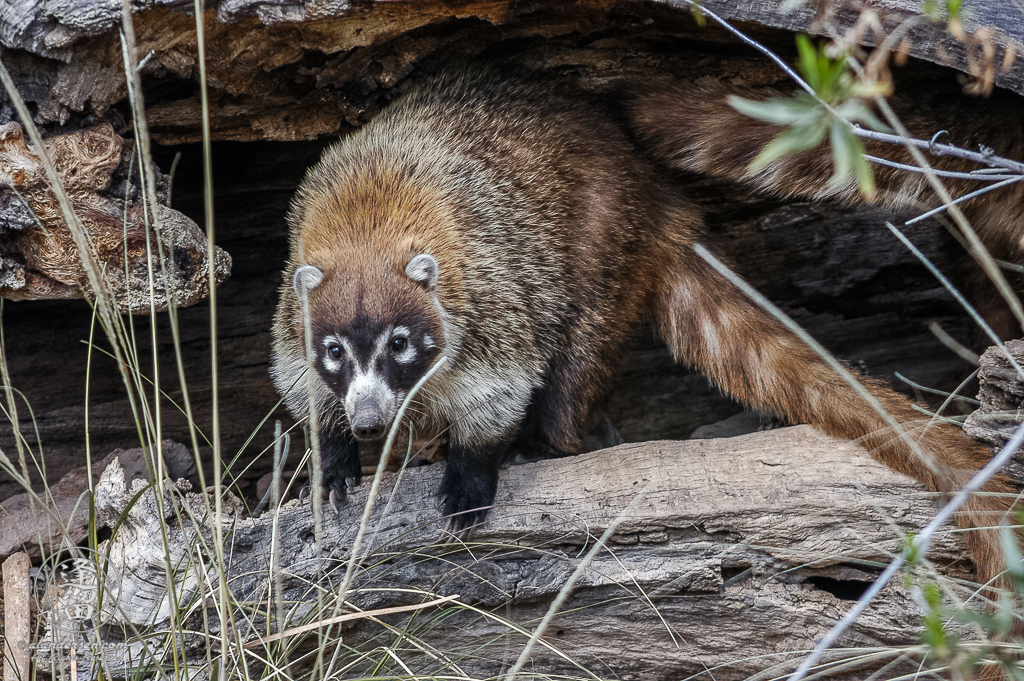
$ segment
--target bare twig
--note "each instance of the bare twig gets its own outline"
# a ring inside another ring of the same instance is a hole
[[[1009,175],[1003,174],[995,175],[976,172],[963,172],[931,169],[936,176],[946,178],[988,182],[995,181],[1015,182],[1024,179],[1024,175]],[[875,164],[913,173],[925,173],[923,169],[914,165],[902,163],[864,153],[864,158]]]
[[[995,184],[973,191],[954,200],[950,205],[956,205],[989,192],[1015,183],[1024,180],[1024,176],[1011,176],[1006,179]],[[916,217],[903,223],[908,226],[944,211],[948,208],[948,204],[943,204]]]
[[[907,144],[926,151],[931,155],[937,157],[949,156],[963,159],[982,165],[1000,168],[1019,175],[1024,174],[1024,162],[1014,160],[998,156],[992,153],[976,152],[952,145],[938,143],[933,140],[923,140],[910,137],[903,138],[899,135],[869,130],[853,124],[853,130],[858,136],[863,138],[893,144]]]

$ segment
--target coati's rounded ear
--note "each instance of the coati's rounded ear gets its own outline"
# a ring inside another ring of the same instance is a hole
[[[415,256],[410,260],[405,269],[405,274],[412,280],[416,282],[425,284],[429,290],[434,290],[437,286],[439,278],[439,265],[437,259],[432,255],[424,253]]]
[[[312,265],[304,265],[297,268],[293,277],[293,287],[297,297],[301,298],[304,291],[308,293],[317,287],[323,280],[324,276],[322,271],[318,268]]]

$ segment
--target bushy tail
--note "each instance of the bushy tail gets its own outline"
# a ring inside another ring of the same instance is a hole
[[[954,492],[990,459],[990,452],[964,435],[957,427],[936,423],[925,429],[929,419],[913,409],[909,400],[874,379],[861,381],[899,423],[910,433],[935,464],[929,467],[829,365],[780,323],[712,269],[686,244],[679,244],[673,266],[666,273],[656,301],[656,323],[677,360],[695,366],[736,399],[755,408],[769,410],[796,423],[808,423],[833,436],[856,439],[881,463],[917,480],[934,492]],[[957,515],[958,526],[966,530],[967,541],[982,583],[995,579],[1004,568],[997,527],[1016,495],[1008,480],[998,476],[983,489],[991,494],[974,495]]]
[[[632,96],[628,108],[630,124],[641,146],[660,161],[678,169],[712,174],[740,181],[762,191],[785,197],[809,199],[832,199],[847,202],[863,201],[854,179],[836,187],[828,186],[834,170],[827,146],[781,158],[755,173],[748,168],[760,151],[784,128],[743,115],[727,102],[730,94],[757,101],[791,96],[793,91],[770,87],[740,88],[707,79],[692,83],[681,83]],[[970,110],[958,110],[958,100],[921,103],[917,97],[893,97],[891,104],[912,134],[925,140],[945,129],[941,141],[977,151],[982,145],[1000,155],[1024,161],[1024,131],[1018,105],[973,100]],[[961,207],[994,257],[1022,261],[1020,212],[1024,201],[1024,185],[1017,183],[965,203]],[[879,200],[894,205],[929,207],[939,205],[923,174],[873,165]],[[915,167],[916,163],[903,146],[865,140],[865,153]],[[965,160],[949,156],[926,156],[935,168],[966,173],[978,167]],[[973,180],[943,179],[954,198],[985,186]]]

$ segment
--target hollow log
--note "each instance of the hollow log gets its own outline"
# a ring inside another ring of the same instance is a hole
[[[249,615],[236,611],[232,633],[256,659],[277,654],[266,636],[334,615],[412,605],[451,596],[458,598],[421,611],[350,620],[341,629],[345,645],[337,665],[346,675],[403,673],[396,659],[418,674],[461,673],[490,678],[505,671],[523,649],[524,641],[594,542],[636,496],[641,498],[591,564],[534,651],[528,670],[586,676],[579,665],[606,679],[677,679],[695,675],[718,679],[782,675],[839,618],[905,542],[906,533],[920,529],[936,511],[936,498],[914,482],[877,464],[858,446],[800,426],[727,439],[629,444],[581,456],[510,467],[502,473],[495,508],[467,542],[446,540],[435,496],[442,467],[426,466],[386,475],[374,502],[345,607],[335,611],[333,602],[350,559],[370,485],[367,481],[335,512],[326,508],[319,534],[308,502],[294,501],[254,519],[238,503],[226,499],[223,525],[228,589]],[[161,514],[151,491],[130,509],[128,503],[143,483],[128,486],[118,465],[111,465],[97,486],[97,514],[109,524],[126,514],[121,528],[98,550],[111,558],[105,574],[108,602],[101,616],[111,672],[124,675],[117,660],[145,658],[141,646],[114,634],[130,623],[159,651],[175,602],[189,604],[189,622],[201,623],[201,591],[216,599],[216,580],[207,582],[195,552],[201,546],[208,562],[215,524],[199,494],[164,493],[163,513],[169,546],[160,538]],[[913,589],[894,579],[839,642],[829,664],[838,678],[861,678],[906,651],[913,669],[922,611]],[[941,531],[927,559],[957,598],[969,600],[971,568],[960,533]],[[178,644],[198,670],[206,664],[202,635],[186,634]],[[277,611],[271,565],[278,555],[286,619],[264,616]],[[293,670],[310,663],[309,646],[292,650]],[[210,634],[220,640],[213,601],[205,601]],[[177,599],[168,599],[166,555],[170,556]],[[49,612],[50,632],[60,629],[57,614]],[[313,626],[291,640],[317,636]],[[357,651],[379,651],[360,661]],[[327,600],[317,611],[318,594]]]
[[[214,139],[309,139],[364,122],[377,111],[389,88],[408,75],[419,61],[441,54],[474,55],[503,43],[576,34],[606,41],[624,28],[653,37],[660,33],[711,44],[732,42],[731,36],[713,24],[697,27],[684,0],[651,3],[584,0],[569,3],[471,2],[310,2],[268,3],[263,0],[222,0],[206,3],[207,69],[211,95],[211,124]],[[963,32],[947,30],[947,22],[924,17],[919,0],[893,0],[863,16],[864,4],[858,0],[809,3],[799,6],[764,0],[701,0],[700,5],[744,25],[773,44],[788,43],[792,31],[805,31],[822,35],[848,34],[856,42],[871,45],[898,30],[901,37],[892,47],[926,61],[950,66],[971,75],[978,91],[989,91],[994,84],[1024,95],[1024,30],[1018,11],[1001,0],[977,0],[962,17]],[[116,0],[21,0],[0,7],[0,41],[15,50],[16,76],[21,76],[41,122],[63,123],[88,111],[103,115],[127,97],[121,69],[121,46],[116,34],[122,4]],[[147,55],[139,71],[157,85],[158,95],[149,106],[149,123],[155,138],[166,143],[199,140],[200,99],[195,87],[184,85],[198,77],[198,62],[192,1],[162,0],[135,9],[140,55]]]
[[[374,115],[406,76],[433,59],[462,57],[489,50],[534,68],[559,70],[598,96],[614,98],[616,84],[716,77],[741,86],[785,81],[778,68],[722,30],[697,24],[689,11],[661,3],[477,4],[367,3],[333,16],[291,21],[271,14],[307,5],[265,5],[261,15],[229,14],[221,2],[222,24],[207,16],[213,136],[213,178],[217,242],[233,257],[234,273],[218,290],[221,443],[225,462],[234,459],[240,493],[251,496],[258,480],[267,475],[274,419],[291,425],[267,376],[270,321],[287,249],[286,208],[304,171],[316,161],[327,140],[295,141],[347,132]],[[883,227],[893,215],[883,209],[780,201],[718,179],[685,176],[678,185],[704,212],[709,238],[747,280],[785,309],[837,354],[871,375],[886,377],[910,393],[917,389],[892,378],[895,371],[926,388],[954,389],[971,370],[934,337],[926,325],[933,321],[966,346],[977,337],[971,321],[934,279]],[[101,452],[136,444],[139,430],[117,369],[96,349],[89,364],[90,310],[78,301],[7,304],[4,313],[11,383],[25,395],[37,418],[21,408],[18,428],[32,447],[46,446],[48,479],[53,482],[82,463],[87,398],[92,447]],[[620,371],[606,410],[627,441],[687,437],[696,429],[742,411],[701,377],[673,364],[664,346],[646,329],[638,329],[636,348]],[[4,60],[37,87],[23,87],[46,130],[76,124],[85,111],[108,111],[125,121],[123,96],[100,85],[121,83],[119,40],[105,28],[60,43],[77,56],[66,63],[26,51],[9,50]],[[147,57],[142,69],[150,126],[157,138],[169,143],[199,138],[193,17],[162,5],[136,14],[136,26]],[[212,473],[212,380],[208,309],[201,304],[180,312],[182,364],[208,475]],[[185,400],[165,319],[133,321],[142,373],[161,377],[164,436],[188,443],[191,433],[180,410]],[[964,96],[953,72],[913,60],[897,72],[897,91],[919,92],[928,105],[964,116],[982,115],[987,101]],[[156,162],[166,174],[181,151],[173,183],[173,208],[199,223],[204,218],[202,148],[190,142],[156,148]],[[957,284],[974,275],[960,246],[937,222],[921,222],[905,228],[905,233]],[[792,34],[747,23],[744,28],[783,54],[792,56]],[[0,474],[0,500],[21,490]],[[13,433],[0,428],[0,450],[13,451]]]

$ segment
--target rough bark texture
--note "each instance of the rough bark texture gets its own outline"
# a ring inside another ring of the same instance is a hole
[[[0,561],[21,550],[35,560],[69,546],[78,545],[85,539],[89,520],[89,513],[87,492],[91,487],[88,477],[89,467],[83,466],[69,472],[55,484],[50,485],[47,495],[17,494],[0,502]],[[155,464],[148,451],[141,448],[128,450],[115,450],[101,460],[92,463],[92,483],[96,484],[101,473],[116,457],[128,481],[154,479],[149,471]],[[160,449],[168,477],[173,480],[192,477],[196,470],[195,462],[186,447],[167,439]]]
[[[1003,348],[991,347],[982,354],[979,373],[979,408],[968,416],[964,424],[965,431],[972,436],[987,443],[995,449],[1003,448],[1024,420],[1024,340],[1014,340],[1005,343]],[[1024,484],[1024,463],[1019,456],[1016,461],[1010,463],[1006,471],[1017,484]]]
[[[619,3],[608,0],[586,0],[570,3],[471,2],[460,3],[326,2],[267,3],[262,0],[223,0],[210,4],[205,18],[213,136],[219,139],[308,139],[363,122],[377,110],[388,89],[407,75],[418,62],[439,54],[472,55],[517,41],[573,35],[613,42],[629,29],[633,46],[644,36],[653,41],[677,38],[713,43],[732,42],[726,33],[712,24],[698,29],[684,1]],[[121,47],[114,31],[121,17],[119,0],[21,0],[0,8],[0,41],[21,51],[8,57],[41,121],[62,123],[86,113],[104,115],[127,95],[120,67]],[[895,40],[912,55],[971,73],[983,90],[993,83],[1024,94],[1024,60],[1018,59],[1024,26],[1014,8],[999,0],[972,3],[962,39],[952,36],[944,23],[923,19],[918,0],[897,0],[871,9],[884,36],[899,28],[905,40]],[[194,20],[186,11],[193,5],[185,0],[156,0],[135,9],[140,55],[147,55],[141,73],[157,86],[159,94],[149,106],[149,123],[157,139],[167,142],[199,139],[199,96],[193,82],[198,72]],[[791,45],[790,32],[798,30],[834,35],[854,30],[860,42],[873,43],[881,38],[869,20],[857,24],[863,4],[859,0],[819,1],[783,13],[775,0],[711,0],[703,5],[733,20],[786,31],[755,31],[759,37]]]
[[[399,482],[389,474],[375,502],[349,601],[361,609],[376,609],[454,595],[476,611],[452,606],[382,619],[357,621],[342,628],[346,647],[359,651],[387,645],[416,672],[441,673],[451,662],[421,652],[433,648],[455,658],[453,668],[480,678],[498,674],[517,657],[526,638],[481,613],[489,613],[531,630],[590,546],[638,493],[643,497],[587,571],[544,638],[568,658],[539,645],[530,663],[537,671],[578,675],[577,662],[605,679],[679,679],[711,669],[716,680],[745,677],[768,669],[781,674],[836,621],[903,542],[902,533],[920,528],[936,510],[934,495],[872,461],[860,448],[801,426],[725,440],[631,444],[572,458],[515,466],[503,472],[495,508],[468,545],[442,544],[434,492],[442,472],[437,465],[407,470]],[[227,500],[228,581],[233,597],[264,613],[274,586],[267,576],[276,540],[286,602],[303,604],[291,611],[285,629],[308,622],[321,584],[340,585],[370,486],[365,483],[336,514],[325,512],[319,555],[310,507],[295,502],[253,520]],[[168,625],[166,561],[155,498],[148,492],[128,513],[124,524],[100,551],[109,551],[108,594],[117,594],[118,612],[110,601],[102,616],[108,636],[130,621],[145,635]],[[841,678],[862,678],[917,640],[921,608],[898,582],[890,585],[839,643],[838,658],[849,658],[874,646],[891,646],[897,651],[838,673]],[[173,503],[168,493],[163,508],[180,601],[194,604],[201,578],[190,555],[198,536],[209,545],[213,524],[197,494]],[[97,488],[98,517],[110,523],[122,515],[139,483],[129,488],[118,466],[109,467]],[[929,559],[947,577],[969,577],[961,535],[940,531]],[[359,662],[355,653],[343,653],[339,665],[353,664],[345,674],[368,673],[379,656]],[[260,614],[253,631],[236,612],[237,632],[251,644],[268,625]],[[185,635],[184,648],[198,667],[206,663],[194,636]],[[384,652],[376,676],[402,671]],[[115,671],[124,649],[110,648]],[[292,652],[292,662],[302,667],[311,661]],[[408,627],[416,645],[397,633]],[[188,621],[201,622],[195,609]]]
[[[205,235],[191,219],[163,205],[156,206],[154,220],[148,217],[128,176],[132,151],[108,123],[81,130],[52,136],[44,141],[45,151],[60,176],[74,212],[91,241],[95,258],[106,286],[124,312],[141,313],[166,310],[170,294],[181,307],[206,298],[209,291],[207,245]],[[12,300],[79,298],[89,292],[88,276],[54,190],[49,187],[38,151],[27,146],[20,124],[11,121],[0,128],[0,296]],[[213,258],[218,283],[230,274],[230,256],[217,247]],[[118,186],[111,187],[114,174],[120,175]]]

